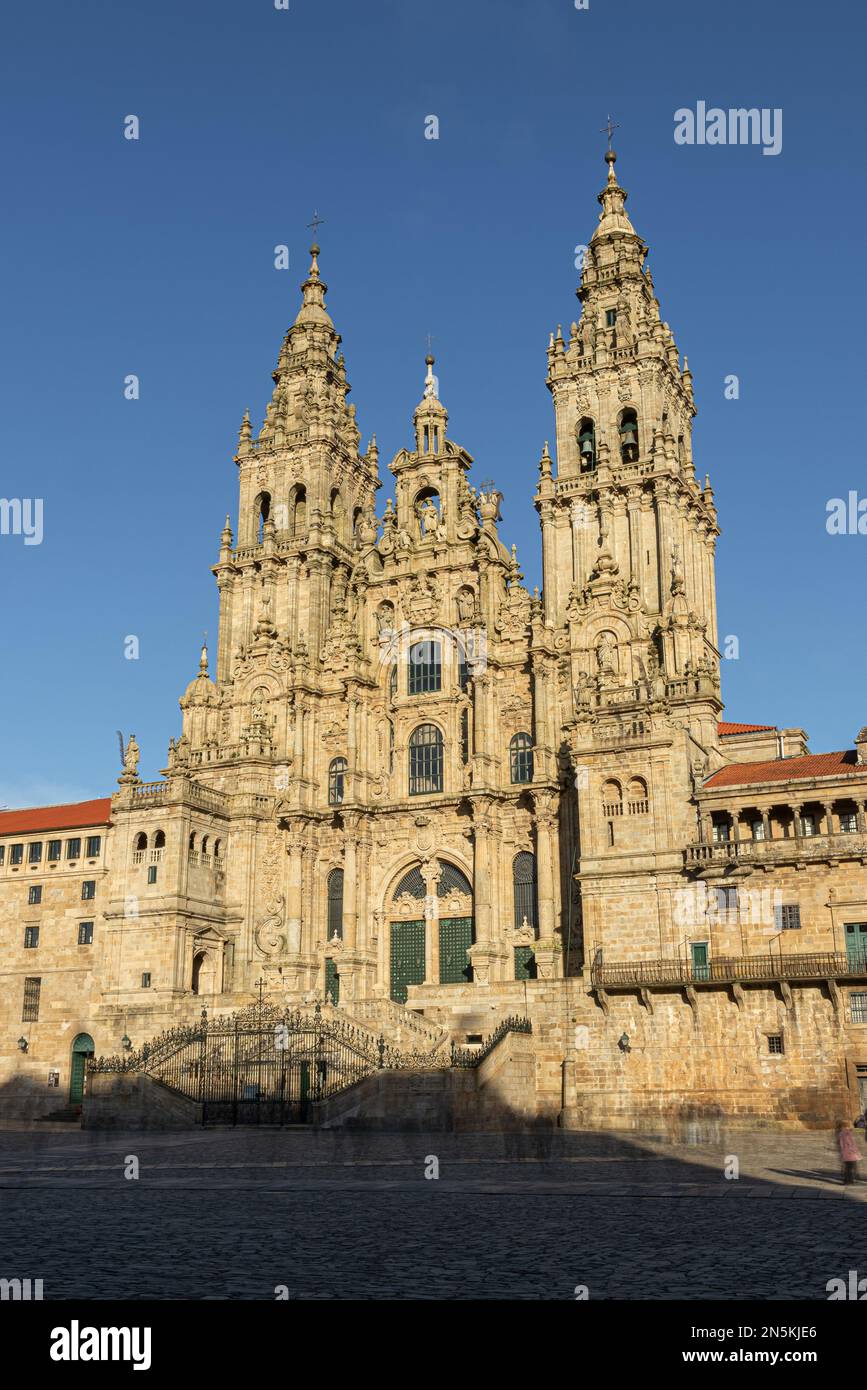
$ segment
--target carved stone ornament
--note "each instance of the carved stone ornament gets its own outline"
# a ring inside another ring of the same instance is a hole
[[[281,954],[286,949],[287,939],[284,929],[285,923],[285,898],[283,894],[278,894],[267,908],[265,914],[254,929],[254,941],[260,952],[266,956]]]

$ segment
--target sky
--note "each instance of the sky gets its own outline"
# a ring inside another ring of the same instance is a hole
[[[579,11],[574,0],[380,0],[376,3],[252,0],[44,1],[5,12],[0,95],[4,200],[0,209],[0,498],[42,501],[42,543],[0,534],[3,617],[0,693],[0,807],[108,796],[120,772],[116,730],[137,733],[144,779],[156,778],[181,724],[177,700],[196,671],[203,630],[217,634],[215,563],[226,512],[236,524],[236,439],[245,406],[260,424],[281,339],[298,308],[315,208],[330,312],[341,335],[363,444],[376,432],[387,498],[390,458],[410,441],[411,415],[421,393],[429,332],[451,436],[474,456],[474,481],[493,477],[504,494],[502,539],[516,542],[527,585],[541,583],[538,519],[531,503],[543,441],[553,436],[553,410],[545,382],[548,333],[577,317],[575,251],[596,227],[608,112],[632,221],[645,240],[661,309],[694,375],[696,469],[711,476],[722,532],[716,556],[720,639],[736,636],[738,656],[722,662],[726,718],[807,729],[813,751],[849,747],[867,718],[864,587],[867,534],[828,534],[829,501],[867,498],[864,452],[864,8],[852,3],[595,0]],[[676,112],[698,106],[782,110],[782,146],[676,143]],[[289,246],[289,270],[275,269],[274,246]],[[126,116],[139,117],[139,140],[124,139]],[[140,399],[124,398],[128,375],[139,376]],[[428,115],[439,118],[439,139],[424,138]],[[139,638],[139,659],[126,660],[129,635]],[[729,376],[738,377],[738,399],[725,398]]]

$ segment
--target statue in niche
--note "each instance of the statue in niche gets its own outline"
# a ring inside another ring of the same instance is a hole
[[[603,631],[596,643],[596,657],[598,669],[601,675],[612,676],[618,673],[618,658],[617,643],[613,633]]]
[[[456,604],[459,621],[464,624],[471,622],[475,613],[475,597],[472,591],[468,588],[461,588],[458,592],[456,598]]]
[[[265,700],[268,692],[263,688],[259,687],[253,692],[251,704],[251,717],[253,721],[257,723],[263,721],[265,716]]]
[[[431,497],[429,497],[424,500],[419,510],[419,518],[422,536],[427,537],[437,534],[440,522],[439,512]]]

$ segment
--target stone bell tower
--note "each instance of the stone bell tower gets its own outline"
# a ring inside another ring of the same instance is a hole
[[[536,497],[543,538],[544,621],[558,658],[557,687],[563,740],[560,763],[576,789],[579,827],[575,875],[580,886],[585,950],[622,940],[637,922],[657,948],[663,940],[674,950],[670,900],[682,866],[682,845],[695,833],[695,780],[720,764],[718,721],[721,708],[714,569],[717,517],[709,481],[699,484],[693,464],[691,429],[695,408],[691,375],[660,312],[642,241],[625,210],[626,195],[616,179],[614,150],[609,149],[599,220],[586,251],[578,295],[583,311],[565,339],[559,326],[549,341],[547,382],[555,404],[556,465],[545,445]]]
[[[559,327],[549,342],[547,383],[554,399],[557,467],[555,477],[547,446],[540,465],[540,483],[536,501],[542,520],[545,620],[559,626],[603,587],[621,591],[628,610],[644,617],[643,649],[618,654],[617,634],[600,634],[602,651],[574,677],[618,674],[628,683],[659,672],[670,681],[701,671],[718,682],[718,663],[714,563],[717,517],[709,480],[699,484],[693,464],[691,430],[695,409],[691,375],[685,358],[682,369],[671,328],[663,321],[646,259],[648,248],[634,229],[625,208],[626,194],[616,180],[614,150],[607,150],[608,180],[599,196],[602,212],[586,252],[578,295],[583,309],[566,342]]]
[[[546,611],[551,617],[562,614],[571,584],[586,581],[597,559],[600,533],[604,535],[622,577],[634,584],[649,613],[664,615],[674,570],[681,570],[689,605],[705,624],[708,650],[716,646],[714,543],[718,532],[711,488],[696,481],[691,444],[691,425],[695,410],[691,375],[685,358],[682,369],[672,331],[662,319],[650,271],[645,264],[648,248],[636,232],[625,209],[626,194],[615,178],[615,152],[607,151],[608,181],[599,196],[602,211],[585,256],[578,296],[582,306],[580,323],[572,323],[568,343],[559,327],[549,342],[547,383],[555,401],[558,492],[565,501],[544,531]]]
[[[217,576],[221,597],[218,680],[229,679],[236,653],[272,631],[316,670],[332,612],[346,590],[352,567],[353,536],[362,518],[372,516],[379,482],[375,439],[361,455],[354,406],[346,403],[350,391],[340,339],[325,305],[326,284],[321,279],[318,263],[319,246],[313,244],[301,307],[281,346],[273,376],[274,388],[259,435],[254,440],[248,411],[244,414],[236,457],[240,486],[237,546],[233,549],[228,519],[223,535]]]

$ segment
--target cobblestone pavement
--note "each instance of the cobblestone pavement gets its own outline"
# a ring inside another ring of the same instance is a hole
[[[733,1134],[697,1137],[697,1143],[669,1144],[620,1135],[335,1134],[301,1130],[211,1130],[180,1134],[119,1134],[4,1129],[0,1131],[0,1277],[43,1278],[45,1298],[273,1299],[278,1285],[296,1299],[573,1299],[576,1285],[587,1285],[591,1299],[826,1299],[826,1282],[855,1268],[867,1275],[867,1185],[842,1188],[832,1135]],[[130,1155],[139,1161],[138,1179],[124,1177]],[[740,1164],[736,1180],[723,1175],[732,1157]],[[432,1156],[439,1161],[439,1178],[427,1178]]]

